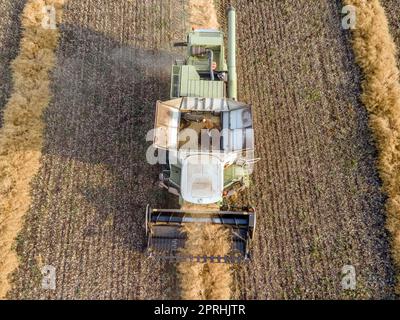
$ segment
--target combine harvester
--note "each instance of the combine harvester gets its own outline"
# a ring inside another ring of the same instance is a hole
[[[170,100],[157,102],[155,123],[154,146],[166,154],[167,162],[160,176],[160,185],[173,194],[179,196],[181,209],[153,209],[147,205],[146,214],[146,230],[148,238],[148,252],[150,256],[177,261],[219,262],[234,263],[249,259],[249,244],[254,232],[256,221],[256,215],[253,207],[235,207],[227,204],[228,198],[244,190],[249,184],[254,162],[254,139],[251,106],[237,101],[237,90],[235,32],[236,13],[233,7],[228,8],[228,59],[226,64],[223,32],[209,29],[191,31],[187,37],[187,42],[174,44],[187,47],[187,58],[183,61],[177,61],[172,67]],[[179,253],[184,244],[186,237],[183,225],[192,223],[203,224],[220,224],[230,229],[232,242],[230,256],[185,256]]]

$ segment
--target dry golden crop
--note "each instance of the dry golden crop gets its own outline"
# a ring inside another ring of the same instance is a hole
[[[357,62],[361,68],[364,75],[362,86],[362,100],[369,113],[369,122],[375,136],[379,153],[378,165],[384,189],[388,196],[386,205],[387,215],[387,227],[392,237],[392,255],[397,268],[397,292],[400,293],[400,280],[399,276],[400,264],[400,94],[399,71],[396,61],[396,46],[390,34],[387,19],[383,8],[378,0],[365,1],[361,0],[345,0],[344,4],[356,6],[357,25],[353,32],[353,47]]]
[[[4,110],[4,124],[0,132],[0,264],[0,297],[5,297],[10,286],[8,278],[18,264],[18,259],[13,247],[14,241],[22,225],[24,215],[28,210],[31,202],[30,191],[31,180],[38,171],[41,154],[43,129],[42,114],[51,99],[51,94],[49,84],[49,73],[55,64],[55,58],[54,51],[57,45],[59,36],[58,30],[46,25],[46,9],[54,8],[56,21],[60,22],[62,6],[65,0],[29,0],[24,9],[21,22],[23,30],[19,54],[12,64],[13,78],[13,87],[11,96]]]
[[[217,20],[217,15],[215,7],[212,0],[190,0],[189,5],[189,23],[191,27],[198,28],[204,28],[217,29],[219,28],[219,24]]]
[[[197,300],[204,299],[223,300],[230,299],[231,295],[232,276],[229,264],[219,263],[205,263],[181,262],[177,268],[180,282],[181,298],[186,299]],[[194,224],[185,226],[185,231],[187,235],[187,240],[182,251],[182,255],[202,256],[206,255],[211,256],[225,256],[229,254],[230,249],[229,230],[222,226],[211,224]]]

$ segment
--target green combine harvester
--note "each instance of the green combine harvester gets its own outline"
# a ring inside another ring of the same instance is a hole
[[[255,161],[254,152],[254,139],[252,114],[250,105],[237,101],[237,91],[235,31],[236,14],[234,7],[229,7],[228,16],[227,63],[225,59],[224,32],[217,30],[193,30],[188,34],[186,42],[174,44],[187,47],[187,58],[183,61],[178,61],[172,66],[170,100],[157,102],[155,123],[154,146],[167,154],[167,161],[160,175],[160,186],[179,197],[181,209],[154,209],[148,206],[146,210],[146,230],[148,237],[148,252],[150,256],[176,261],[185,260],[204,262],[219,262],[234,263],[249,259],[249,245],[254,233],[256,222],[256,214],[253,206],[239,207],[228,205],[228,199],[250,186],[250,176]],[[222,224],[231,230],[231,254],[227,256],[182,256],[179,249],[184,246],[186,235],[182,230],[184,225],[190,223],[204,223]]]

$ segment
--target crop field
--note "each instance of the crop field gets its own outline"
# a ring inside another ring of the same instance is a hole
[[[253,188],[249,193],[250,200],[256,204],[259,212],[257,232],[252,263],[238,273],[238,291],[243,298],[345,298],[348,293],[341,291],[340,272],[343,265],[352,264],[357,271],[358,290],[350,293],[357,298],[390,297],[393,278],[384,228],[383,196],[380,192],[378,176],[374,164],[376,154],[368,127],[366,113],[358,101],[360,79],[349,44],[348,33],[340,29],[340,2],[319,1],[318,5],[310,1],[270,1],[262,5],[255,1],[249,5],[239,2],[235,4],[240,15],[238,25],[240,99],[253,103],[257,126],[256,135],[259,155],[262,159],[258,165]]]
[[[17,281],[11,296],[17,298],[120,298],[129,299],[165,297],[173,293],[166,266],[146,259],[143,253],[146,242],[144,230],[144,208],[148,202],[163,207],[165,194],[157,188],[158,168],[147,164],[145,154],[147,146],[145,134],[153,125],[155,100],[168,97],[170,66],[176,54],[171,51],[172,41],[184,38],[183,6],[180,0],[160,3],[119,1],[71,1],[64,9],[64,19],[61,31],[62,36],[57,54],[58,63],[52,75],[53,100],[44,116],[46,127],[41,171],[33,183],[33,203],[23,231],[17,241],[18,249],[24,260],[16,275]],[[41,268],[44,264],[56,267],[57,280],[55,292],[40,290]],[[172,16],[172,8],[177,16]]]
[[[252,104],[255,124],[257,163],[250,188],[242,198],[257,209],[257,228],[252,247],[252,261],[235,267],[232,297],[242,299],[371,299],[393,298],[395,277],[391,259],[389,237],[385,228],[385,200],[376,166],[377,153],[369,126],[367,112],[360,101],[361,74],[356,64],[350,41],[350,31],[341,29],[341,1],[281,0],[257,1],[231,0],[237,11],[238,99]],[[172,47],[173,42],[184,40],[188,27],[188,4],[186,0],[69,0],[64,7],[60,42],[56,53],[57,63],[51,75],[52,99],[43,117],[45,128],[40,171],[32,182],[32,203],[15,245],[20,259],[20,266],[14,273],[8,297],[14,299],[168,299],[180,298],[175,264],[156,261],[145,256],[146,240],[143,213],[147,204],[160,208],[178,205],[158,185],[159,168],[146,163],[146,150],[151,143],[146,140],[146,133],[153,128],[155,101],[169,98],[170,65],[184,54],[183,49]],[[9,65],[19,51],[18,18],[25,1],[3,0],[0,5],[0,12],[4,17],[0,22],[0,111],[4,107],[11,85]],[[399,7],[395,0],[383,1],[396,44],[400,46]],[[342,290],[342,268],[347,265],[355,266],[357,290]],[[43,290],[41,270],[44,265],[53,266],[56,272],[56,290]],[[225,10],[229,1],[219,0],[215,2],[220,26],[226,30]]]

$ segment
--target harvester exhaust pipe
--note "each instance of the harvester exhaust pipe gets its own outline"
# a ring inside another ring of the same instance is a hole
[[[228,97],[232,99],[237,100],[237,85],[236,62],[236,11],[233,6],[229,6],[228,9],[228,51],[227,55],[228,71]]]

